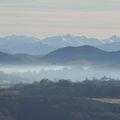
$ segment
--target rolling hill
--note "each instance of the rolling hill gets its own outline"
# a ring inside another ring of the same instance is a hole
[[[89,46],[85,45],[87,46],[73,47],[66,47],[58,49],[42,57],[41,59],[47,62],[56,63],[63,63],[75,60],[82,59],[84,59],[93,58],[93,60],[95,55],[95,58],[98,54],[99,55],[107,53],[104,51],[91,46]]]
[[[13,55],[8,54],[6,53],[0,52],[0,64],[21,64],[23,61],[15,56]]]
[[[39,60],[37,56],[34,56],[26,54],[16,54],[14,55],[6,53],[0,52],[0,65],[30,65],[35,64],[33,65],[38,64],[43,64],[43,62]]]
[[[54,51],[49,53],[46,55],[41,55],[43,56],[37,55],[39,56],[24,54],[14,54],[14,55],[6,53],[0,52],[0,64],[4,64],[5,65],[9,64],[14,65],[12,64],[20,65],[18,64],[28,65],[32,65],[49,64],[54,64],[71,65],[85,65],[89,63],[90,64],[95,65],[99,65],[110,66],[119,67],[120,65],[120,51],[115,51],[111,52],[105,51],[101,49],[92,46],[86,45],[82,46],[76,47],[71,47],[71,46],[58,49]]]
[[[104,64],[109,65],[111,66],[116,64],[116,65],[120,64],[120,51],[110,52],[105,51],[92,46],[84,45],[86,46],[74,47],[66,47],[58,49],[42,57],[41,60],[44,61],[56,64],[69,64],[67,63],[82,64],[88,62],[94,64]]]

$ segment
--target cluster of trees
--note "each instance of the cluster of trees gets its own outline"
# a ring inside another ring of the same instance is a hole
[[[74,82],[67,80],[52,81],[48,79],[43,79],[39,82],[35,82],[32,84],[20,84],[13,87],[12,89],[16,89],[20,91],[22,93],[27,95],[30,94],[46,96],[50,95],[52,96],[56,95],[61,96],[80,97],[89,98],[120,98],[120,80],[114,80],[110,78],[104,77],[99,80],[94,78],[95,79],[91,80],[86,79],[85,81],[79,82]]]

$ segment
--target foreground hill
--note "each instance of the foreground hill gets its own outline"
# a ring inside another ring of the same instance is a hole
[[[85,99],[65,97],[44,97],[30,96],[32,95],[26,96],[19,96],[10,95],[6,96],[0,96],[3,99],[0,99],[0,120],[119,120],[120,116],[119,113],[120,105],[104,104],[97,102]]]
[[[108,98],[119,98],[120,81],[100,81],[96,80],[90,81],[89,80],[82,82],[72,82],[65,80],[61,80],[57,82],[50,81],[45,79],[40,82],[31,84],[19,84],[14,86],[14,87],[7,89],[0,89],[0,120],[119,120],[120,118],[120,104],[115,104],[102,102],[92,98],[105,98],[105,96]],[[117,94],[114,93],[118,90]]]

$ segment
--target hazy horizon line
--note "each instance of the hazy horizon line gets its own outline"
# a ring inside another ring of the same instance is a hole
[[[69,33],[59,34],[52,35],[40,36],[42,37],[39,36],[27,34],[22,34],[10,33],[12,34],[0,35],[0,38],[4,38],[13,36],[14,38],[14,36],[19,37],[32,37],[40,40],[43,39],[49,38],[52,37],[67,36],[81,37],[91,38],[95,38],[101,40],[103,40],[110,39],[110,38],[115,36],[116,37],[120,37],[120,35],[116,34],[112,34],[108,36],[104,37],[106,36],[100,37],[98,36],[97,38],[97,35],[95,36],[90,35],[92,36],[88,35],[80,34],[73,34]]]

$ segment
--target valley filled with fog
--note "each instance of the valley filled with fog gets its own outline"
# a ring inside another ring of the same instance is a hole
[[[100,68],[96,68],[89,66],[67,66],[53,65],[49,65],[47,66],[24,66],[26,67],[20,66],[4,66],[0,67],[0,71],[1,81],[4,83],[10,83],[8,84],[14,83],[12,84],[19,83],[30,83],[36,81],[40,81],[42,79],[47,78],[53,80],[66,79],[74,81],[82,81],[86,79],[87,78],[91,79],[94,78],[100,78],[104,76],[111,78],[119,79],[120,78],[120,74],[119,73],[120,69],[113,69],[103,68],[105,69]],[[3,75],[4,73],[4,77]]]
[[[76,36],[68,34],[66,35],[49,37],[42,40],[39,39],[34,37],[26,36],[19,36],[13,35],[0,38],[0,84],[4,85],[8,84],[27,83],[31,83],[34,81],[40,81],[40,80],[45,78],[53,80],[65,79],[75,81],[82,81],[86,79],[98,78],[98,79],[104,76],[106,76],[110,78],[120,79],[119,70],[120,72],[120,37],[114,35],[109,38],[105,40],[101,40],[96,38],[91,38],[84,36]]]

